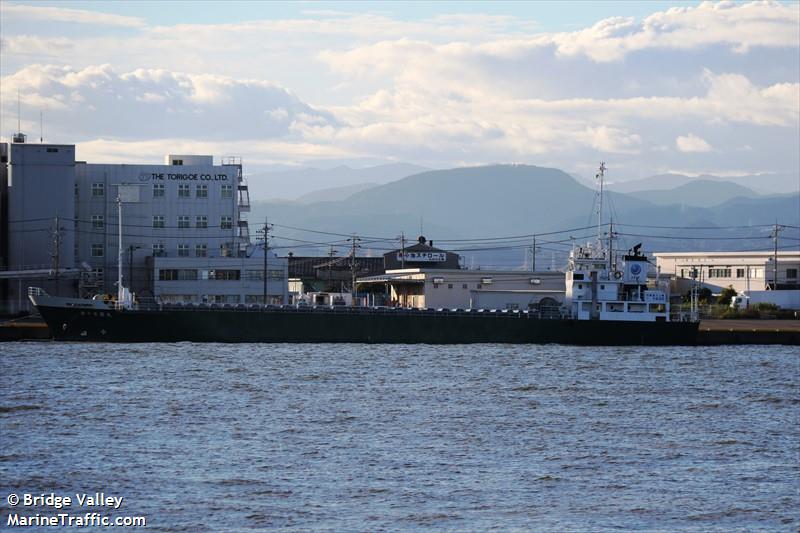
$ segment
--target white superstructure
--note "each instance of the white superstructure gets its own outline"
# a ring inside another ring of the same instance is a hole
[[[669,295],[665,287],[651,287],[647,286],[651,263],[640,251],[641,244],[636,246],[623,259],[620,265],[616,265],[611,249],[605,245],[602,233],[602,224],[598,223],[597,242],[573,248],[570,254],[566,277],[566,287],[565,304],[570,315],[577,320],[670,321]],[[598,221],[602,216],[602,200],[605,166],[602,162],[598,174]],[[609,224],[609,235],[613,235],[613,228]]]

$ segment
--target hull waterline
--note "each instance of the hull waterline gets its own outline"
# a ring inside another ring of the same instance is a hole
[[[555,343],[581,345],[696,345],[698,324],[693,322],[647,322],[596,320],[544,319],[522,313],[434,312],[388,309],[339,310],[269,309],[247,311],[219,309],[207,310],[119,310],[97,311],[40,305],[38,308],[56,340],[119,342],[206,342],[341,343],[455,344],[468,343],[503,343],[526,344]]]

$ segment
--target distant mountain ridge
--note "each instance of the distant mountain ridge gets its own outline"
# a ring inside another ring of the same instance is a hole
[[[650,190],[631,192],[631,196],[660,205],[678,204],[699,207],[712,207],[723,203],[733,198],[742,197],[753,198],[759,196],[755,191],[732,182],[694,179],[672,189],[666,190]]]
[[[466,257],[478,258],[478,263],[521,265],[527,251],[517,241],[511,249],[500,242],[482,252],[457,240],[537,234],[595,225],[595,192],[559,169],[521,165],[494,165],[423,172],[358,192],[342,200],[311,203],[298,210],[296,202],[257,202],[253,203],[252,220],[262,220],[268,213],[270,221],[276,221],[276,239],[302,239],[330,244],[340,241],[334,234],[350,235],[355,232],[364,239],[362,246],[374,254],[398,246],[401,231],[411,240],[420,232],[444,248],[462,251]],[[612,212],[622,247],[629,247],[638,242],[644,242],[646,251],[769,249],[768,233],[755,225],[770,225],[777,219],[784,224],[800,225],[800,195],[733,197],[710,207],[666,202],[666,197],[651,199],[610,191],[606,197],[606,214]],[[544,254],[567,250],[572,236],[578,243],[593,238],[597,231],[590,228],[539,239]],[[651,227],[744,226],[753,225],[753,230],[670,230]],[[281,225],[319,230],[325,233],[315,235],[288,228],[280,229]],[[732,194],[742,193],[742,189],[735,186],[726,189]],[[283,250],[291,250],[294,242],[284,241]],[[720,236],[736,236],[729,240],[713,238]],[[314,244],[302,244],[306,253]]]
[[[314,191],[297,198],[296,201],[300,203],[310,203],[330,201],[339,201],[344,200],[357,193],[380,185],[377,183],[361,183],[358,184],[336,187]]]
[[[248,181],[255,196],[259,199],[282,199],[295,200],[317,191],[334,189],[368,183],[385,184],[415,174],[429,170],[428,168],[406,163],[396,163],[363,168],[353,168],[346,166],[340,166],[328,169],[304,168],[274,172],[267,172],[259,173],[248,176]]]
[[[749,189],[760,194],[792,194],[800,192],[800,174],[775,173],[724,177],[706,174],[693,177],[677,173],[669,173],[651,176],[646,178],[624,181],[614,181],[608,185],[609,189],[619,192],[626,193],[656,190],[670,190],[696,181],[729,182]]]

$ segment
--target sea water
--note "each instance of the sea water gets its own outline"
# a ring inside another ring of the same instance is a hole
[[[556,345],[455,345],[93,344],[49,343],[0,343],[0,512],[5,529],[9,515],[96,512],[104,516],[144,516],[150,531],[308,531],[489,530],[594,531],[609,530],[710,531],[797,530],[800,525],[800,357],[796,348],[775,346],[581,348]],[[72,508],[10,506],[9,494],[73,498]],[[119,508],[77,506],[75,496],[123,499]]]

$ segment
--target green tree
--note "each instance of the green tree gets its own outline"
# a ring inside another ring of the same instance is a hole
[[[718,298],[717,303],[721,305],[730,305],[731,299],[737,295],[737,291],[731,285],[723,289]]]
[[[712,293],[710,289],[706,287],[702,287],[698,292],[698,302],[702,304],[709,304],[712,298]]]

